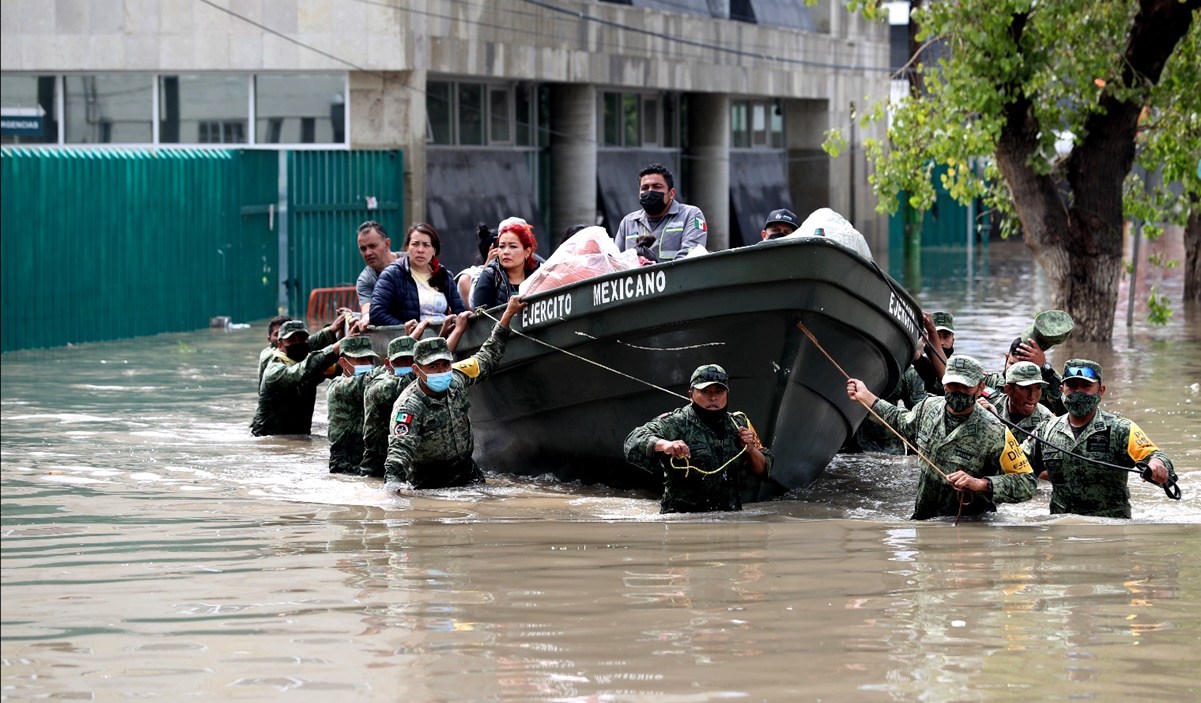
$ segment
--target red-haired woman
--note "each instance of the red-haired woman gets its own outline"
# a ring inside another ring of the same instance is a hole
[[[484,269],[474,287],[471,296],[474,305],[488,307],[506,305],[510,297],[517,294],[519,285],[540,265],[534,254],[537,246],[532,227],[517,218],[510,218],[501,223],[498,233],[496,246],[498,254]]]
[[[441,322],[446,318],[465,310],[451,273],[439,264],[437,256],[440,252],[440,239],[432,226],[419,222],[409,228],[404,241],[405,257],[398,258],[381,273],[373,292],[370,311],[370,321],[375,326],[402,325],[411,320]]]

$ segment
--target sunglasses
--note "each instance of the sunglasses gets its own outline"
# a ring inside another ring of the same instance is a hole
[[[693,384],[701,383],[714,382],[720,383],[724,385],[728,383],[728,375],[723,373],[712,371],[705,371],[693,380]]]
[[[1089,367],[1067,367],[1065,370],[1064,380],[1071,378],[1083,378],[1095,381],[1100,381],[1099,377],[1096,371]]]

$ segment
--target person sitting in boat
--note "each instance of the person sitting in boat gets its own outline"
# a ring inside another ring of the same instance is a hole
[[[498,233],[496,246],[497,254],[485,267],[474,287],[471,297],[474,307],[482,306],[488,308],[506,304],[511,296],[517,294],[519,285],[540,266],[534,255],[538,245],[531,226],[515,217],[501,223]]]
[[[850,399],[867,405],[939,469],[922,462],[913,518],[919,520],[943,516],[967,516],[995,512],[997,504],[1027,501],[1035,494],[1037,479],[1020,445],[1008,429],[977,401],[983,391],[984,372],[978,361],[966,355],[955,355],[948,359],[942,382],[946,395],[927,397],[910,410],[904,411],[876,396],[858,379],[848,379],[847,392]]]
[[[356,296],[361,317],[352,324],[351,334],[357,334],[370,325],[370,305],[375,286],[381,273],[391,264],[399,258],[399,254],[391,250],[391,241],[382,225],[374,220],[368,220],[359,225],[356,232],[356,243],[365,264],[356,281]]]
[[[1118,467],[1134,468],[1141,464],[1150,469],[1149,480],[1159,486],[1177,480],[1172,462],[1132,420],[1099,410],[1099,405],[1105,390],[1102,368],[1097,362],[1085,359],[1070,359],[1064,366],[1062,389],[1067,413],[1041,424],[1035,432],[1039,439],[1027,438],[1022,446],[1034,471],[1053,483],[1050,514],[1069,514],[1129,519],[1132,515],[1127,482],[1130,474]],[[1117,467],[1102,466],[1089,460],[1104,461]]]
[[[798,225],[798,221],[794,213],[786,209],[777,209],[770,213],[761,233],[761,241],[767,241],[774,240],[788,235],[796,231]]]
[[[468,414],[467,388],[487,379],[499,364],[507,343],[510,321],[526,304],[517,296],[512,296],[491,335],[475,355],[452,365],[453,356],[446,339],[439,337],[420,340],[414,348],[414,371],[418,379],[403,391],[394,405],[385,468],[385,477],[388,483],[408,482],[414,489],[454,487],[483,481],[483,474],[472,458],[474,439]]]
[[[729,377],[721,366],[710,364],[697,368],[690,377],[689,405],[661,416],[633,430],[623,444],[628,462],[659,474],[663,477],[664,490],[661,499],[661,513],[727,511],[741,511],[747,472],[761,478],[768,474],[773,460],[770,451],[763,447],[744,413],[728,413]]]
[[[428,320],[441,322],[451,315],[465,311],[451,272],[439,264],[437,257],[441,250],[440,239],[435,229],[427,223],[418,223],[410,227],[405,236],[404,247],[406,254],[385,269],[377,281],[372,297],[370,312],[371,324],[378,326],[400,326],[411,320]]]
[[[280,348],[275,351],[264,372],[260,384],[258,404],[250,430],[255,436],[274,435],[310,435],[317,386],[325,380],[325,372],[338,358],[340,349],[337,338],[343,326],[328,328],[312,338],[325,340],[327,331],[335,340],[324,348],[310,352],[310,336],[302,321],[295,320],[284,323],[280,328],[279,339]]]
[[[471,298],[471,294],[480,275],[484,269],[497,255],[496,244],[497,237],[482,221],[478,226],[477,233],[479,254],[474,265],[460,271],[455,277],[455,282],[462,300],[468,309],[476,308]]]
[[[699,208],[677,201],[673,175],[670,170],[659,164],[650,164],[639,173],[640,209],[626,215],[620,223],[614,239],[619,251],[636,248],[640,256],[652,262],[665,261],[684,256],[693,248],[707,244],[707,226],[704,214]]]
[[[329,473],[358,473],[363,456],[364,390],[378,358],[370,338],[365,336],[351,336],[341,341],[338,365],[344,374],[332,380],[327,391],[328,434],[330,444]]]

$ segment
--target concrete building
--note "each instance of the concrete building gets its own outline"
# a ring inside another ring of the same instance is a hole
[[[313,0],[5,0],[0,7],[0,106],[6,119],[3,142],[57,145],[62,148],[219,144],[256,149],[402,149],[405,157],[404,208],[408,221],[428,220],[443,232],[450,266],[464,266],[474,252],[475,224],[516,214],[538,224],[539,238],[548,245],[570,224],[603,222],[613,231],[622,214],[637,208],[637,171],[650,161],[664,162],[676,173],[678,197],[706,212],[711,250],[756,241],[767,212],[783,205],[802,215],[825,205],[845,214],[862,231],[880,259],[886,258],[887,219],[874,210],[861,143],[870,134],[852,125],[851,106],[888,96],[889,26],[850,14],[839,0],[821,0],[811,7],[798,0]],[[831,160],[819,147],[832,126],[852,135],[851,155]]]

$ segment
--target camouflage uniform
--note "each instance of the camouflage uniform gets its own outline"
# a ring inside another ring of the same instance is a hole
[[[987,399],[996,409],[999,417],[1029,432],[1033,432],[1043,421],[1056,417],[1041,402],[1035,406],[1034,412],[1030,415],[1025,417],[1018,417],[1011,414],[1009,406],[1009,398],[1004,392],[991,394]],[[1021,435],[1023,439],[1027,435]]]
[[[725,425],[723,434],[716,433],[700,420],[691,404],[663,415],[633,430],[623,444],[628,462],[659,475],[663,479],[664,489],[661,501],[661,513],[721,511],[742,510],[743,484],[747,478],[754,478],[757,487],[759,478],[749,475],[750,456],[745,453],[733,460],[743,449],[738,433],[734,426],[748,427],[745,417],[727,414],[731,424]],[[686,460],[676,459],[677,464],[686,463],[706,471],[712,471],[730,462],[722,471],[708,475],[695,471],[672,467],[670,456],[654,450],[658,439],[681,440],[688,445],[691,457]],[[768,450],[763,448],[768,473],[774,460]]]
[[[1037,486],[1037,478],[1012,433],[979,404],[951,430],[947,429],[948,412],[946,397],[932,397],[921,400],[913,410],[903,411],[886,401],[878,400],[873,408],[884,420],[894,427],[945,474],[962,471],[976,478],[990,478],[992,491],[972,491],[963,498],[971,501],[960,505],[958,491],[923,460],[914,512],[910,519],[926,519],[939,516],[974,515],[996,511],[996,504],[1022,502],[1031,499]],[[944,383],[955,382],[974,388],[983,378],[983,372],[976,360],[962,355],[949,358]]]
[[[875,417],[869,414],[861,424],[853,437],[854,442],[863,452],[877,452],[891,454],[903,454],[907,451],[904,443]],[[927,395],[925,385],[917,371],[911,363],[906,369],[896,390],[885,399],[896,405],[902,400],[907,408],[913,408]]]
[[[1137,463],[1157,458],[1164,463],[1172,480],[1177,480],[1173,465],[1165,453],[1159,449],[1133,421],[1097,409],[1093,418],[1077,437],[1069,423],[1069,414],[1054,418],[1039,427],[1035,434],[1048,443],[1029,438],[1023,444],[1035,472],[1046,471],[1053,487],[1050,509],[1051,514],[1069,513],[1103,517],[1131,518],[1128,484],[1129,472],[1097,465],[1083,459],[1071,456],[1055,447],[1120,466],[1134,468]],[[1095,368],[1100,379],[1100,367],[1095,362],[1072,360],[1067,365],[1083,365]]]
[[[417,377],[413,372],[398,376],[392,371],[385,368],[381,373],[369,379],[364,393],[363,458],[359,468],[360,475],[380,478],[385,475],[385,463],[388,451],[389,432],[393,406],[400,395]],[[407,335],[391,340],[388,350],[389,359],[395,365],[398,359],[411,355],[416,341]]]
[[[335,378],[327,390],[328,435],[330,442],[330,452],[329,469],[331,473],[358,473],[363,454],[364,390],[376,368],[359,375],[345,375]],[[341,356],[357,360],[372,360],[377,356],[372,349],[370,338],[365,337],[350,337],[342,341]]]
[[[474,440],[468,416],[467,388],[485,380],[498,366],[510,334],[508,329],[497,325],[489,338],[474,356],[453,365],[454,379],[442,398],[436,398],[424,393],[419,383],[412,383],[401,393],[394,406],[384,475],[389,482],[407,481],[415,489],[460,486],[484,480],[481,472],[472,459]],[[419,341],[415,356],[420,363],[428,363],[421,354],[430,342],[441,342],[441,348],[446,349],[445,340],[435,338]]]
[[[336,335],[331,328],[326,327],[313,334],[309,339],[311,349],[320,349],[332,344],[337,340]],[[267,366],[277,350],[276,348],[269,345],[260,352],[259,358],[258,375],[258,380],[261,386],[262,377]]]
[[[292,361],[282,350],[276,350],[265,371],[260,385],[258,407],[250,429],[255,436],[286,434],[310,434],[317,386],[325,380],[324,372],[337,358],[332,346],[313,351],[301,362]]]

